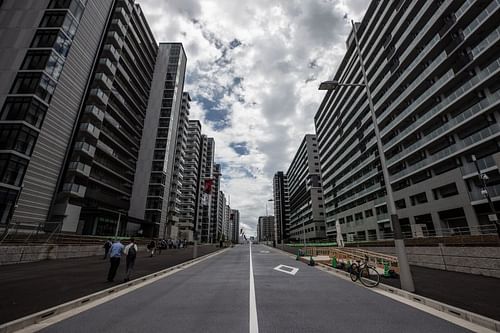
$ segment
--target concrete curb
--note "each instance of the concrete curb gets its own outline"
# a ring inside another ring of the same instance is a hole
[[[436,310],[453,316],[491,330],[496,332],[500,332],[500,322],[490,318],[456,307],[419,295],[412,293],[387,285],[380,283],[376,288],[390,293],[410,300],[429,307]],[[342,271],[321,263],[317,263],[317,268],[328,273],[338,276],[342,278],[350,279],[349,273]],[[272,248],[286,255],[291,258],[295,259],[296,256],[278,248]]]
[[[92,301],[95,301],[107,296],[140,284],[144,283],[144,282],[181,268],[188,265],[200,262],[229,250],[229,248],[223,250],[219,250],[179,264],[122,284],[117,285],[71,301],[50,308],[0,325],[0,333],[11,333],[38,323],[52,317],[84,305]]]

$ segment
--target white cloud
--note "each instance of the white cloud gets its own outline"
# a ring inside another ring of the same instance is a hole
[[[232,0],[139,0],[140,4],[158,41],[177,41],[183,43],[188,57],[186,91],[190,92],[193,99],[190,118],[202,120],[204,133],[215,138],[216,146],[216,160],[224,164],[222,188],[230,196],[232,208],[239,209],[242,226],[247,229],[247,234],[255,233],[258,215],[265,215],[266,200],[272,197],[272,176],[278,170],[286,170],[300,142],[305,134],[314,132],[313,118],[324,94],[316,89],[320,82],[332,77],[345,52],[345,41],[350,30],[350,22],[344,18],[360,20],[368,5],[369,0],[313,0],[309,1],[293,0],[255,0],[244,3]],[[229,144],[245,142],[249,155],[238,155]],[[229,126],[221,128],[209,120],[215,116],[226,115]],[[201,101],[201,97],[216,103],[218,111],[210,111]],[[232,48],[230,43],[236,40],[241,45]]]

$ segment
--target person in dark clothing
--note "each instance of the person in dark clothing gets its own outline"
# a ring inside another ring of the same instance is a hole
[[[147,247],[147,249],[148,249],[150,253],[150,257],[153,257],[156,249],[156,242],[153,240],[151,240]]]
[[[113,282],[119,265],[121,256],[124,250],[124,247],[122,243],[118,240],[116,240],[112,245],[110,251],[110,268],[108,272],[108,276],[107,278],[108,282]]]
[[[125,282],[129,281],[134,268],[136,257],[138,249],[133,238],[132,237],[129,244],[125,247],[124,252],[126,256],[126,275],[124,280]]]
[[[103,247],[105,251],[105,253],[103,259],[104,261],[107,258],[109,251],[112,245],[112,243],[111,239],[108,239],[103,246]]]

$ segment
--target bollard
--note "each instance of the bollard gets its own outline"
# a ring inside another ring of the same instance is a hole
[[[337,268],[337,261],[336,257],[334,257],[333,256],[331,265],[333,268]]]
[[[389,269],[389,264],[388,262],[384,262],[384,277],[388,277],[390,276]]]
[[[296,260],[299,260],[300,258],[300,248],[297,253]]]

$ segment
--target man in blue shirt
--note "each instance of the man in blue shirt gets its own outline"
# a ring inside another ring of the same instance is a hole
[[[120,263],[120,259],[122,254],[124,250],[124,246],[119,240],[115,240],[110,249],[110,267],[107,280],[110,282],[113,282],[118,268]]]

